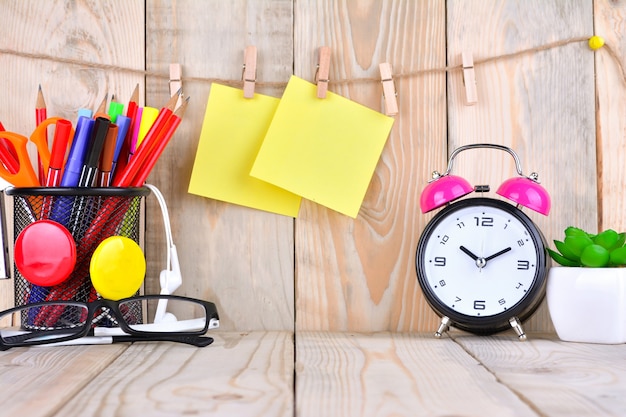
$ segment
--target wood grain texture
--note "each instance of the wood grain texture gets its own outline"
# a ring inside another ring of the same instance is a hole
[[[539,173],[539,180],[552,197],[552,209],[548,217],[524,209],[541,229],[551,247],[553,239],[562,239],[563,230],[571,224],[592,230],[596,227],[598,211],[596,188],[597,169],[594,112],[594,76],[593,55],[585,43],[579,42],[541,52],[535,52],[475,66],[479,102],[473,106],[465,106],[461,71],[450,72],[448,79],[449,150],[471,143],[495,143],[511,147],[520,157],[524,174]],[[583,1],[566,4],[560,1],[488,1],[480,2],[451,0],[447,4],[448,63],[459,66],[463,50],[473,51],[474,61],[530,49],[554,42],[593,34],[592,1]],[[503,152],[491,150],[475,151],[463,152],[455,161],[454,173],[467,179],[472,184],[490,184],[492,191],[489,196],[498,198],[494,191],[505,179],[516,176],[512,157]],[[551,329],[550,321],[545,302],[528,324],[527,329]]]
[[[468,336],[454,338],[462,346],[501,382],[520,395],[542,416],[623,416],[626,412],[626,399],[623,394],[626,383],[626,366],[623,359],[624,345],[606,345],[560,342],[552,336],[534,335],[527,342],[515,343],[503,337],[479,338]]]
[[[296,336],[296,413],[299,417],[316,416],[431,416],[534,416],[538,415],[514,392],[501,383],[467,352],[450,338],[436,339],[429,335],[390,333],[367,334],[300,332]],[[517,344],[509,338],[509,343]]]
[[[414,256],[419,232],[427,219],[419,213],[418,196],[429,175],[431,166],[441,164],[445,156],[445,75],[440,73],[395,79],[398,92],[399,113],[372,179],[358,217],[354,220],[310,202],[304,202],[296,226],[296,326],[298,330],[402,330],[435,328],[436,318],[423,299],[416,281]],[[383,111],[380,82],[369,82],[362,79],[379,79],[378,63],[391,62],[395,73],[400,74],[445,66],[445,4],[441,1],[364,1],[295,2],[295,74],[307,80],[314,80],[317,47],[324,45],[331,47],[330,90],[376,110]]]
[[[294,350],[292,332],[255,332],[250,333],[227,333],[211,334],[216,340],[212,345],[202,348],[171,343],[138,343],[131,346],[95,380],[86,385],[83,391],[60,409],[57,415],[68,416],[84,416],[87,409],[92,416],[182,416],[186,415],[255,416],[293,417],[293,374]]]
[[[292,2],[283,0],[251,1],[240,0],[227,2],[213,0],[208,1],[152,1],[147,3],[147,70],[168,74],[169,63],[181,63],[184,95],[191,97],[184,120],[147,181],[160,187],[167,201],[183,276],[183,285],[176,293],[214,301],[217,305],[223,329],[238,330],[260,329],[293,330],[294,316],[293,219],[188,194],[187,191],[211,83],[199,81],[185,81],[185,77],[241,80],[244,48],[254,44],[258,49],[257,72],[259,82],[286,82],[292,70]],[[147,292],[159,292],[158,273],[164,268],[165,248],[161,215],[156,201],[148,199],[146,249],[149,261],[148,276],[158,278],[147,281]],[[147,102],[153,105],[166,102],[169,95],[167,80],[147,78]],[[257,87],[257,92],[279,96],[280,89]]]
[[[8,130],[29,134],[34,126],[34,106],[38,84],[42,86],[50,114],[74,119],[80,107],[95,108],[107,93],[125,100],[139,82],[142,104],[162,106],[170,95],[166,78],[89,67],[89,63],[112,65],[167,74],[171,62],[182,64],[184,91],[192,100],[184,121],[149,179],[166,194],[185,283],[178,293],[216,301],[226,330],[270,329],[301,330],[402,331],[433,331],[438,319],[425,302],[415,279],[414,258],[418,237],[431,216],[419,213],[419,195],[433,169],[444,170],[449,152],[463,144],[482,141],[509,145],[520,155],[525,174],[536,170],[554,202],[548,218],[528,211],[551,243],[570,223],[587,228],[623,228],[624,151],[626,130],[626,86],[616,62],[605,49],[592,53],[584,42],[476,65],[478,104],[465,107],[461,71],[440,72],[440,68],[459,64],[462,50],[472,50],[475,61],[596,33],[604,37],[624,67],[626,54],[624,38],[625,2],[604,0],[560,1],[379,0],[295,2],[291,0],[128,1],[119,10],[112,2],[8,0],[2,2],[0,47],[52,57],[39,59],[0,54],[3,71],[0,83],[5,100],[0,100],[0,120]],[[330,90],[376,110],[383,111],[377,64],[390,61],[396,77],[400,110],[356,220],[306,201],[297,220],[190,195],[186,193],[211,83],[199,78],[221,78],[239,87],[245,46],[258,46],[258,80],[279,85],[257,85],[257,91],[279,97],[291,73],[313,81],[318,46],[329,45],[332,51]],[[476,164],[479,154],[461,157],[454,169],[473,183],[490,182],[493,188],[514,174],[511,157],[487,150],[485,163]],[[146,292],[159,291],[158,273],[164,268],[165,244],[160,214],[155,200],[148,197],[146,247],[148,266]],[[553,330],[545,304],[527,324],[527,330]],[[11,280],[0,284],[0,309],[13,302]],[[53,61],[55,56],[84,62],[75,65]],[[414,72],[436,68],[429,74]]]
[[[77,396],[88,382],[94,379],[127,348],[128,344],[96,346],[46,347],[16,348],[0,353],[0,367],[2,375],[0,379],[0,396],[2,404],[1,414],[8,416],[26,415],[34,417],[54,415],[59,408]],[[84,415],[85,410],[80,410]]]
[[[599,156],[598,161],[598,196],[601,203],[598,230],[604,230],[610,228],[620,231],[626,230],[624,191],[626,187],[626,166],[624,159],[626,148],[626,75],[623,71],[626,67],[626,3],[606,0],[594,1],[594,16],[595,34],[602,36],[615,55],[611,55],[606,47],[595,52],[597,98],[596,107],[597,139]]]

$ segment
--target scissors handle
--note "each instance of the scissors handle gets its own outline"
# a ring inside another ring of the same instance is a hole
[[[35,172],[31,164],[27,149],[27,145],[28,139],[24,136],[11,132],[0,132],[0,137],[5,139],[12,143],[17,155],[19,167],[18,171],[15,173],[10,172],[3,164],[0,164],[0,177],[1,177],[16,187],[39,187],[40,185],[37,174]]]
[[[50,117],[41,122],[31,134],[30,139],[36,146],[40,160],[42,164],[44,173],[48,173],[51,157],[51,152],[49,148],[47,137],[47,128],[52,124],[57,124],[55,123],[63,118],[58,117]],[[71,134],[73,136],[73,128]]]

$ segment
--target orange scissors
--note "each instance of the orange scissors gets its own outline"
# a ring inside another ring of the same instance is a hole
[[[31,163],[27,148],[28,138],[22,135],[16,133],[4,131],[0,131],[0,139],[4,139],[13,145],[17,158],[10,152],[0,152],[0,176],[15,187],[38,187],[42,185],[39,181],[38,176]],[[45,120],[36,127],[29,139],[35,144],[45,172],[48,172],[51,157],[51,153],[48,147],[46,134],[48,126],[62,119],[58,117],[53,117]],[[71,137],[73,136],[73,128],[72,130]]]

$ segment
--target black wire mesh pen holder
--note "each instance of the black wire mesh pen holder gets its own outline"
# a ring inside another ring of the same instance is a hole
[[[67,279],[59,284],[48,287],[39,287],[26,280],[15,265],[15,305],[23,305],[43,301],[54,301],[69,300],[85,302],[96,300],[98,296],[91,282],[89,271],[91,257],[98,246],[104,239],[113,236],[124,236],[140,244],[140,216],[142,199],[150,193],[149,188],[8,188],[5,193],[14,199],[14,234],[15,240],[26,227],[42,218],[55,221],[66,227],[74,239],[76,246],[76,261],[73,271]]]

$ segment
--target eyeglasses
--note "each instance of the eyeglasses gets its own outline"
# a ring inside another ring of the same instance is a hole
[[[6,350],[13,347],[39,345],[72,341],[87,336],[109,337],[111,342],[156,341],[170,341],[191,344],[197,346],[206,346],[212,342],[212,338],[202,336],[209,330],[219,326],[219,318],[215,304],[204,300],[172,295],[143,295],[124,299],[117,301],[102,299],[86,303],[75,301],[46,301],[19,306],[0,312],[0,350]],[[155,312],[155,320],[148,324],[146,319],[148,312]]]

